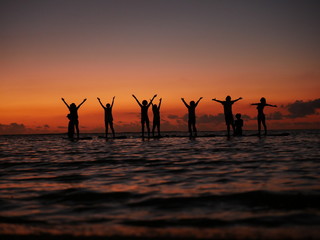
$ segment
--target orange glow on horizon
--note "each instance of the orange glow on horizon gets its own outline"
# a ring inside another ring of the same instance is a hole
[[[178,8],[161,2],[161,9],[148,4],[148,12],[144,12],[144,7],[138,8],[129,1],[127,6],[115,2],[110,4],[115,8],[106,7],[103,3],[78,3],[77,12],[69,6],[51,5],[47,3],[4,4],[2,14],[0,56],[1,69],[0,76],[0,124],[5,125],[13,123],[23,124],[33,129],[39,126],[49,125],[46,131],[65,131],[61,127],[66,125],[67,110],[60,99],[64,97],[68,103],[79,103],[85,98],[89,99],[79,111],[81,124],[89,131],[103,126],[103,111],[95,98],[100,97],[104,103],[110,101],[115,96],[114,118],[117,125],[139,123],[139,109],[131,95],[135,94],[140,100],[148,100],[155,94],[163,98],[162,118],[174,126],[180,125],[176,120],[167,118],[168,115],[184,116],[187,112],[179,98],[183,97],[188,101],[204,97],[197,109],[198,118],[205,114],[215,116],[223,111],[220,105],[211,101],[212,97],[223,100],[228,94],[233,98],[243,97],[243,100],[234,105],[234,113],[240,112],[253,118],[256,114],[250,103],[259,101],[260,97],[266,97],[269,103],[286,106],[298,100],[311,101],[319,99],[320,79],[320,60],[317,52],[319,40],[315,30],[319,28],[314,20],[319,15],[310,4],[304,5],[311,13],[299,16],[291,9],[283,8],[278,4],[270,3],[270,10],[257,3],[255,12],[238,4],[212,3],[190,4],[184,3]],[[267,114],[278,111],[287,115],[287,109],[280,107],[276,109],[266,109]],[[313,126],[320,127],[312,109],[311,114],[304,119],[315,119]],[[274,8],[288,12],[284,20],[281,11],[275,13]],[[101,5],[102,14],[92,10]],[[306,121],[305,128],[311,127],[307,120],[299,119],[301,123]],[[281,121],[289,123],[293,120],[288,118]],[[34,11],[42,7],[45,11]],[[151,110],[148,118],[152,118]]]

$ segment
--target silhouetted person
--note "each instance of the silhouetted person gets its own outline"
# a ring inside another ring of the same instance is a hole
[[[105,119],[105,130],[106,138],[108,138],[108,132],[109,124],[113,135],[113,138],[115,138],[115,133],[113,125],[113,121],[112,110],[114,103],[114,101],[115,97],[113,97],[111,105],[109,104],[111,103],[107,103],[106,106],[103,105],[100,99],[101,98],[97,98],[100,104],[104,110],[105,114],[104,121]]]
[[[71,127],[72,125],[74,130],[75,127],[77,134],[77,138],[79,138],[79,125],[78,114],[78,110],[80,107],[87,99],[84,99],[77,107],[75,103],[73,103],[69,106],[64,99],[65,98],[61,98],[64,103],[65,103],[68,108],[70,112],[69,117],[68,117],[70,121],[69,123],[70,127],[69,127],[67,128],[71,130]],[[70,133],[68,132],[68,136],[71,135],[71,131]]]
[[[234,123],[235,123],[235,135],[238,136],[242,136],[242,134],[243,120],[241,118],[241,114],[239,113],[235,115],[236,119]]]
[[[267,129],[265,121],[265,115],[263,111],[265,106],[276,107],[278,106],[274,105],[271,105],[266,103],[266,100],[263,96],[260,100],[260,103],[254,103],[250,105],[257,105],[258,114],[257,118],[258,122],[258,133],[260,136],[261,132],[261,122],[263,126],[265,131],[265,135],[267,135]]]
[[[153,119],[153,123],[152,134],[154,138],[154,133],[156,127],[158,131],[158,137],[160,137],[160,110],[162,99],[163,98],[160,98],[158,106],[157,105],[152,103]]]
[[[181,98],[182,101],[188,109],[188,128],[190,137],[192,137],[194,131],[194,135],[196,138],[197,134],[196,123],[196,118],[195,109],[202,98],[201,96],[198,101],[195,103],[194,101],[190,101],[190,105],[189,105],[185,102],[184,98]]]
[[[149,122],[148,113],[148,109],[152,103],[152,102],[157,95],[154,95],[152,99],[151,99],[149,103],[148,102],[147,100],[143,100],[141,105],[141,103],[139,101],[135,96],[136,95],[132,95],[135,99],[141,108],[141,123],[142,131],[141,129],[142,134],[142,138],[144,138],[144,125],[146,124],[147,129],[148,133],[148,137],[150,137],[150,131]]]
[[[73,139],[74,137],[74,129],[75,127],[73,122],[71,118],[71,116],[69,113],[67,116],[68,120],[69,118],[68,129],[68,138]]]
[[[226,97],[226,101],[221,101],[214,98],[214,99],[211,100],[221,103],[223,105],[224,109],[225,120],[227,127],[228,136],[230,136],[230,125],[232,126],[233,130],[234,134],[235,133],[234,120],[232,110],[232,105],[237,101],[243,98],[241,98],[241,97],[235,100],[231,100],[231,98],[232,97],[228,96]]]

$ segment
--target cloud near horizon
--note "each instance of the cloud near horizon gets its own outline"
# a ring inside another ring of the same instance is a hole
[[[317,109],[320,109],[320,98],[316,99],[305,102],[302,100],[297,100],[293,103],[286,105],[285,108],[289,111],[289,115],[286,116],[289,118],[295,118],[304,117],[310,115],[317,114]]]
[[[17,134],[26,133],[28,130],[24,124],[12,123],[10,124],[0,124],[0,134],[4,134],[2,135],[9,134]]]
[[[278,120],[278,125],[281,126],[281,120],[287,120],[306,117],[306,116],[319,114],[318,110],[320,109],[320,98],[307,101],[299,100],[280,107],[280,108],[288,112],[278,111],[272,111],[265,116],[269,120]],[[29,134],[57,132],[66,131],[67,126],[50,126],[47,124],[33,127],[27,126],[22,123],[18,123],[14,122],[9,124],[0,124],[0,135],[15,134]],[[188,113],[180,116],[175,114],[163,115],[161,122],[161,129],[165,131],[179,130],[183,130],[186,128],[186,124],[188,120]],[[223,112],[215,115],[207,114],[197,115],[197,123],[201,129],[220,127],[223,127],[225,120]],[[116,131],[123,132],[140,131],[141,128],[140,121],[126,122],[120,121],[115,124]],[[100,131],[104,129],[104,126],[93,128],[86,126],[80,126],[85,132]],[[295,122],[295,126],[302,127],[299,125],[303,125],[317,127],[319,126],[318,122],[311,123],[303,122],[299,123]],[[257,120],[256,116],[252,117],[242,113],[242,119],[246,121]],[[284,126],[288,126],[293,124],[286,123]],[[152,127],[152,121],[150,121],[150,127]]]

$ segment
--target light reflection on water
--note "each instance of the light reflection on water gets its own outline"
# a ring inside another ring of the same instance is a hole
[[[314,237],[320,224],[319,205],[320,196],[319,177],[320,168],[319,157],[319,132],[295,131],[288,136],[276,137],[248,137],[228,139],[224,137],[200,138],[193,140],[186,138],[165,138],[146,141],[134,137],[105,141],[92,134],[93,139],[73,142],[64,139],[59,135],[0,137],[0,172],[1,176],[0,189],[0,233],[16,234],[42,232],[53,234],[92,235],[136,235],[141,230],[145,237],[156,231],[161,236],[168,234],[175,236],[203,237],[200,230],[207,232],[208,236],[219,233],[221,239],[226,233],[237,232],[240,237],[244,228],[248,233],[263,234],[265,238],[279,232],[291,238],[305,233],[307,228],[310,237]],[[291,233],[288,229],[294,229],[295,235]]]

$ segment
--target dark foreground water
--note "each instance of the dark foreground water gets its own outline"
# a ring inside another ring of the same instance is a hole
[[[91,134],[92,140],[71,141],[64,139],[60,135],[10,136],[0,136],[0,239],[88,239],[118,239],[154,238],[168,239],[320,239],[320,175],[319,130],[316,131],[290,131],[290,136],[240,137],[228,139],[224,137],[204,137],[193,140],[186,138],[166,138],[144,141],[129,134],[127,139],[103,140]]]

